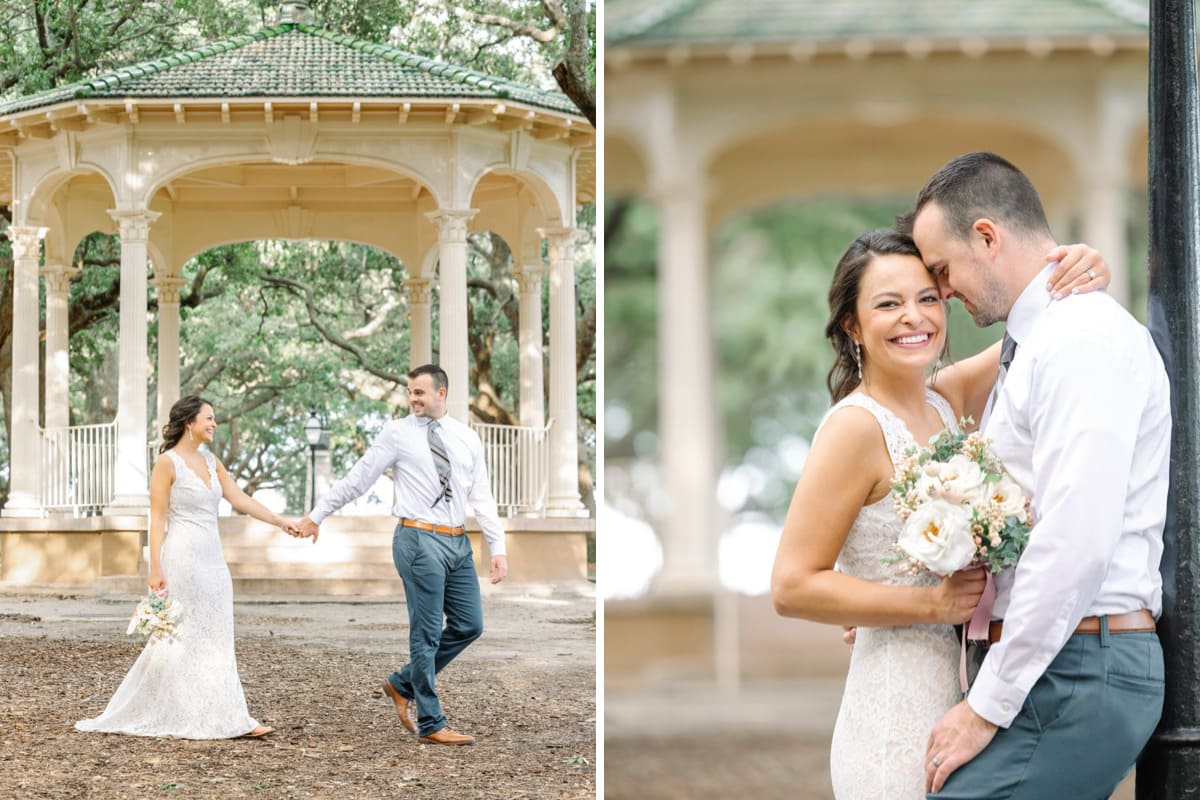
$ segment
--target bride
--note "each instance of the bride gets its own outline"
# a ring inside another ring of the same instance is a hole
[[[167,591],[169,597],[181,603],[181,616],[172,639],[151,638],[99,717],[76,722],[75,729],[146,736],[209,739],[264,736],[275,730],[249,717],[235,658],[231,575],[224,560],[217,528],[218,505],[223,496],[236,509],[294,534],[294,529],[279,516],[242,492],[220,462],[200,445],[212,443],[216,426],[213,405],[198,396],[188,396],[173,404],[150,480],[150,589]]]
[[[936,286],[911,239],[893,230],[876,230],[856,238],[838,263],[829,294],[831,314],[826,330],[837,357],[828,379],[834,405],[819,428],[785,520],[772,577],[772,595],[779,614],[859,628],[832,743],[831,778],[837,800],[914,800],[925,797],[924,756],[929,733],[941,716],[959,701],[959,643],[952,625],[968,621],[985,587],[982,570],[968,570],[943,579],[906,573],[900,564],[884,564],[903,526],[889,496],[895,462],[901,454],[967,416],[978,421],[997,376],[1000,345],[927,376],[946,345],[946,312]],[[1089,291],[1108,285],[1108,272],[1098,253],[1083,245],[1055,248],[1046,258],[1060,263],[1051,277],[1056,292]]]

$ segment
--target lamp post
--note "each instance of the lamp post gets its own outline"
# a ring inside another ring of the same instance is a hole
[[[310,410],[310,416],[304,428],[305,437],[310,450],[310,496],[308,506],[310,510],[316,499],[316,451],[325,433],[323,424],[315,408]]]

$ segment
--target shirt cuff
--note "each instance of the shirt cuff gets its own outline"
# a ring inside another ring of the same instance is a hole
[[[330,514],[318,508],[315,508],[308,513],[307,517],[319,526]]]
[[[968,694],[967,701],[971,708],[985,720],[1002,728],[1008,728],[1020,711],[1028,693],[1017,687],[1004,682],[988,668],[985,662]]]
[[[502,532],[500,540],[494,542],[489,540],[487,541],[490,557],[502,556],[506,556],[506,551],[505,546],[504,535]]]

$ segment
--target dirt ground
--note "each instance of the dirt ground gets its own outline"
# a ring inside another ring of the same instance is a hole
[[[381,686],[384,676],[407,660],[406,608],[397,601],[329,602],[328,598],[279,602],[246,599],[235,603],[239,670],[251,715],[278,730],[264,740],[187,741],[75,732],[74,721],[99,714],[143,646],[123,635],[135,598],[0,596],[0,798],[349,798],[487,798],[540,800],[595,797],[596,708],[594,598],[586,587],[533,594],[512,586],[484,597],[485,634],[439,676],[439,692],[452,728],[477,736],[476,746],[454,748],[424,745],[403,729]]]

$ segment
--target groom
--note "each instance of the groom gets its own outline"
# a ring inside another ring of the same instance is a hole
[[[958,297],[979,326],[1007,322],[997,386],[984,413],[983,431],[1010,473],[1031,494],[1035,524],[1019,564],[999,577],[988,652],[967,698],[945,714],[932,730],[926,755],[926,788],[939,798],[1107,798],[1133,764],[1158,723],[1163,701],[1163,660],[1154,624],[1161,611],[1160,561],[1168,482],[1170,426],[1168,383],[1163,364],[1147,330],[1105,293],[1081,295],[1051,304],[1043,254],[1055,244],[1038,195],[1027,178],[1009,162],[991,153],[970,153],[948,162],[924,186],[909,216],[912,236],[945,298]]]
[[[470,540],[465,533],[466,504],[473,508],[491,552],[491,583],[498,583],[508,574],[503,531],[489,485],[481,440],[469,426],[446,415],[447,374],[437,365],[423,365],[408,373],[409,416],[388,422],[372,446],[347,475],[330,488],[299,526],[301,536],[317,538],[319,524],[337,509],[366,492],[386,469],[392,468],[395,493],[394,514],[400,518],[393,535],[393,561],[403,581],[410,625],[410,663],[384,680],[384,692],[395,702],[402,724],[428,744],[471,745],[475,738],[453,731],[448,725],[434,687],[435,675],[482,633],[482,606]],[[409,711],[414,703],[419,729],[415,729]]]

